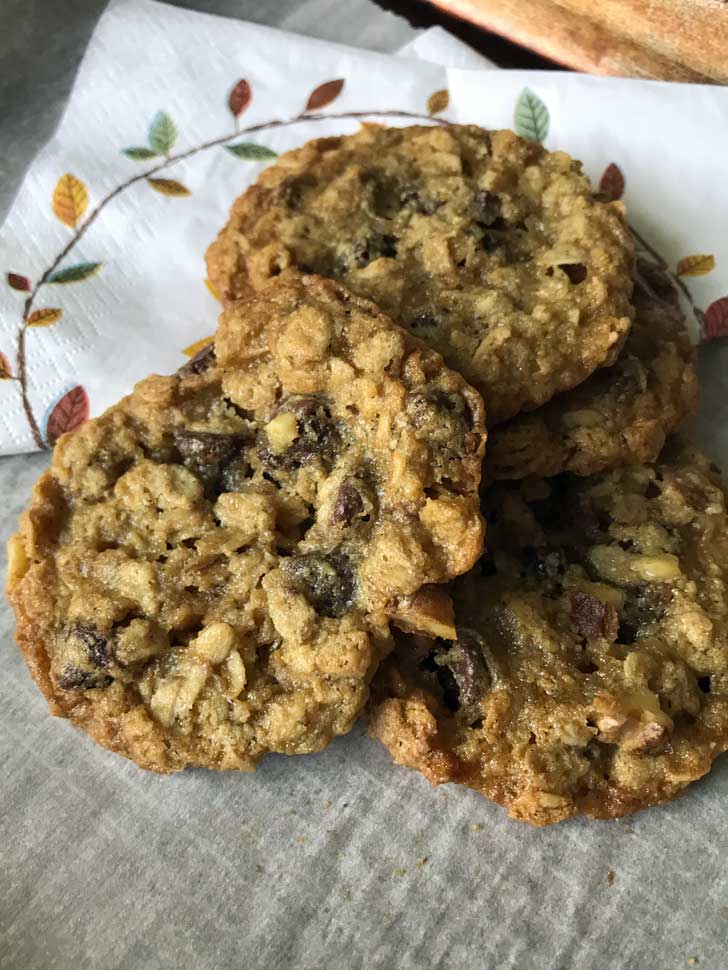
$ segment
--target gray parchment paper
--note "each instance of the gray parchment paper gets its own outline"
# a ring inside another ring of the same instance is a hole
[[[553,970],[671,970],[694,966],[722,970],[728,966],[728,758],[672,805],[607,824],[577,821],[540,831],[514,822],[474,793],[451,786],[435,790],[416,774],[391,765],[386,751],[359,730],[312,758],[269,757],[254,776],[191,771],[172,777],[156,777],[99,748],[65,722],[51,718],[12,641],[13,620],[7,604],[0,607],[0,969],[5,970],[196,970],[410,968]],[[701,350],[703,412],[690,433],[712,457],[728,465],[728,350],[713,344]],[[3,546],[47,457],[25,456],[0,459],[1,535]]]

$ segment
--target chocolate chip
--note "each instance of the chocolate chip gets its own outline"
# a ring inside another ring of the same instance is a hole
[[[332,523],[349,527],[356,518],[361,515],[364,510],[364,504],[359,490],[351,479],[347,479],[342,483],[337,494],[332,515]]]
[[[245,483],[252,477],[253,473],[250,464],[244,458],[240,457],[238,459],[223,467],[220,473],[219,480],[219,486],[220,492],[238,492],[242,491]]]
[[[583,282],[587,277],[587,267],[581,263],[576,263],[572,264],[560,264],[560,268],[567,276],[572,285],[577,285]]]
[[[561,594],[563,587],[563,577],[566,571],[567,565],[565,554],[560,550],[549,551],[545,549],[537,549],[531,546],[526,546],[521,550],[522,574],[524,580],[529,580],[536,585],[544,596],[554,598]]]
[[[412,209],[416,213],[428,216],[432,215],[441,207],[443,203],[437,200],[422,196],[419,190],[413,186],[407,186],[401,191],[400,198],[400,202],[402,206]]]
[[[645,295],[639,293],[640,287],[647,292],[648,296],[653,296],[676,307],[679,307],[679,297],[678,292],[667,270],[662,268],[655,263],[641,257],[637,259],[635,279],[637,290],[635,295]]]
[[[102,689],[108,687],[113,681],[112,677],[97,671],[89,671],[76,667],[66,667],[63,672],[57,679],[57,684],[60,689],[69,691],[76,690]]]
[[[673,590],[669,583],[650,584],[644,583],[634,589],[628,591],[624,605],[619,615],[619,626],[617,634],[617,642],[624,645],[631,645],[638,639],[644,627],[660,620],[665,616],[668,606],[672,599]]]
[[[496,194],[486,190],[480,190],[475,193],[469,207],[469,214],[474,220],[485,227],[491,227],[501,215],[501,200]]]
[[[238,454],[244,442],[243,436],[235,434],[226,434],[203,432],[175,431],[174,436],[174,442],[181,454],[184,461],[196,465],[218,465],[228,462]]]
[[[95,627],[88,625],[77,625],[73,630],[71,635],[76,637],[83,645],[92,663],[98,668],[104,668],[109,666],[111,662],[109,639]]]
[[[571,596],[570,622],[579,636],[588,640],[596,638],[602,638],[613,639],[617,634],[619,622],[616,610],[611,606],[594,597],[582,592],[575,592]]]
[[[313,185],[313,179],[305,176],[291,176],[284,179],[278,186],[276,192],[279,199],[291,209],[295,210],[299,208],[303,200],[304,192]]]
[[[238,458],[242,449],[246,442],[246,436],[239,434],[226,434],[203,432],[175,431],[173,437],[174,443],[181,456],[183,464],[204,483],[208,498],[213,499],[219,492],[219,488],[226,468]],[[222,490],[234,490],[225,488]]]
[[[709,693],[711,689],[711,679],[709,675],[705,675],[697,678],[697,684],[700,690],[704,693]]]
[[[374,232],[364,239],[359,239],[354,241],[351,248],[352,256],[357,267],[362,268],[378,258],[394,258],[397,254],[395,236]]]
[[[316,611],[322,616],[334,618],[343,616],[350,608],[354,599],[356,582],[354,571],[348,559],[339,553],[325,553],[312,552],[284,559],[283,568]]]
[[[437,326],[438,322],[437,318],[431,314],[427,313],[420,313],[409,322],[409,326],[411,329],[430,328]]]
[[[283,402],[276,414],[291,413],[296,417],[297,435],[288,448],[278,452],[272,448],[265,432],[261,433],[258,445],[258,453],[261,460],[267,468],[291,471],[296,469],[306,462],[318,457],[327,465],[332,462],[341,444],[341,437],[337,424],[332,418],[330,410],[324,401],[315,397],[291,396]]]
[[[213,343],[209,343],[199,351],[185,364],[176,371],[177,375],[182,378],[201,374],[215,363],[215,349]]]

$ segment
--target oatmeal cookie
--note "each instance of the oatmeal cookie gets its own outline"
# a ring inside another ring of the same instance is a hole
[[[620,356],[613,366],[596,371],[583,385],[562,393],[534,412],[520,415],[496,428],[490,437],[486,465],[487,479],[516,479],[531,475],[552,476],[564,471],[587,475],[628,463],[651,462],[657,458],[667,437],[698,407],[698,387],[694,355],[675,288],[667,275],[657,265],[640,260],[633,294],[636,316]]]
[[[208,275],[225,300],[264,286],[271,276],[304,271],[337,278],[358,294],[372,299],[402,325],[437,349],[484,396],[489,426],[544,403],[557,393],[583,382],[597,367],[613,363],[630,324],[633,250],[621,203],[596,199],[579,163],[562,152],[551,152],[508,131],[489,131],[473,126],[387,128],[367,124],[355,135],[318,139],[280,157],[232,207],[228,223],[207,252]]]
[[[493,485],[485,496],[489,550],[476,568],[453,584],[458,633],[455,640],[403,637],[375,679],[370,720],[370,731],[386,744],[396,762],[418,769],[433,783],[462,782],[507,808],[511,816],[540,826],[581,814],[611,819],[668,800],[710,769],[712,761],[728,747],[728,528],[726,496],[714,465],[687,447],[668,442],[668,451],[656,466],[633,465],[587,479],[569,475]]]
[[[250,770],[265,752],[303,753],[321,749],[332,736],[348,731],[366,700],[369,678],[390,645],[389,618],[418,598],[422,584],[442,582],[470,567],[481,551],[482,531],[477,491],[484,439],[482,401],[460,376],[446,369],[439,355],[411,338],[374,307],[328,281],[305,279],[273,286],[268,294],[228,307],[213,345],[172,376],[153,376],[139,383],[131,395],[57,444],[50,470],[41,477],[9,551],[9,592],[18,620],[18,642],[53,713],[69,718],[102,745],[156,771],[174,771],[189,765]]]

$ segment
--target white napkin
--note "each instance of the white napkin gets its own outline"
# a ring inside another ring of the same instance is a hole
[[[428,63],[442,48],[444,64],[475,64],[477,55],[458,52],[441,36],[419,38],[404,58],[368,52],[142,0],[116,0],[102,16],[83,61],[67,109],[55,135],[32,164],[0,235],[0,267],[7,282],[0,291],[0,444],[0,455],[32,450],[108,407],[150,371],[171,372],[183,363],[185,350],[214,331],[219,307],[205,285],[204,250],[224,222],[230,203],[276,154],[321,135],[358,130],[360,112],[400,125],[427,118],[432,109],[451,121],[515,128],[582,158],[596,183],[611,163],[608,189],[619,191],[623,172],[631,222],[673,268],[684,258],[697,257],[681,268],[693,273],[717,266],[705,275],[680,277],[696,306],[706,311],[710,335],[728,329],[728,236],[722,196],[728,145],[728,89],[590,77],[568,73],[477,70]],[[313,103],[311,113],[326,115],[289,123]],[[246,134],[247,128],[271,122],[274,126]],[[28,325],[21,323],[29,297]],[[225,145],[199,146],[227,138]]]

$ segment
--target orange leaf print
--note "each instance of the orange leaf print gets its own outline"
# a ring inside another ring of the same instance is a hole
[[[204,281],[206,287],[210,293],[216,301],[221,302],[221,296],[219,292],[215,286],[209,278],[206,278]]]
[[[446,110],[449,104],[449,93],[447,89],[443,89],[435,92],[428,98],[427,105],[429,115],[434,115]]]
[[[344,79],[340,78],[325,82],[315,88],[309,96],[306,106],[305,111],[315,111],[327,106],[333,102],[340,94],[344,86]]]
[[[167,196],[182,197],[191,195],[190,190],[177,180],[158,178],[148,178],[146,182],[156,191]]]
[[[71,228],[76,228],[87,208],[89,199],[87,188],[83,182],[70,173],[65,173],[57,183],[52,198],[53,211],[59,220]]]
[[[46,436],[50,444],[54,444],[62,434],[76,429],[89,418],[89,400],[87,392],[82,386],[78,385],[67,392],[57,401],[51,411],[46,424]]]
[[[0,380],[4,380],[12,378],[12,374],[9,362],[5,354],[0,351]]]
[[[43,327],[52,325],[62,318],[62,310],[55,308],[44,308],[35,311],[27,318],[27,325],[31,327]]]
[[[718,299],[708,306],[704,314],[704,340],[709,341],[720,337],[724,337],[728,336],[728,297],[723,297]]]
[[[193,357],[213,341],[215,335],[210,335],[199,340],[182,349],[182,353],[188,357]]]
[[[681,258],[677,264],[676,273],[680,276],[696,276],[705,275],[711,272],[715,267],[715,257],[711,254],[696,254]]]

